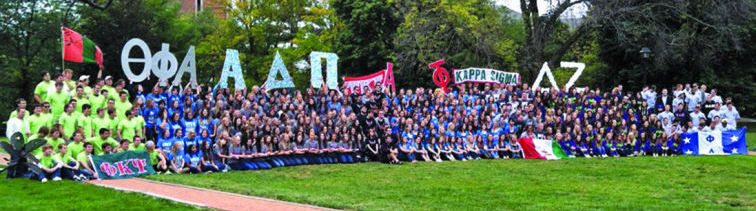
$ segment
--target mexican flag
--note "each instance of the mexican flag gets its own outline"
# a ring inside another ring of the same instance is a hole
[[[65,27],[62,27],[63,45],[63,57],[65,61],[81,63],[83,62],[92,63],[97,63],[102,69],[103,65],[103,57],[102,52],[96,44],[89,39],[83,36],[77,32]]]
[[[555,141],[543,139],[534,139],[527,137],[523,137],[518,140],[518,142],[522,148],[523,153],[525,159],[542,159],[553,160],[564,159],[569,158],[561,149],[559,144]]]

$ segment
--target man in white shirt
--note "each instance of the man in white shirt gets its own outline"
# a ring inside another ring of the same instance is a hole
[[[723,101],[721,97],[722,96],[717,95],[717,91],[716,89],[712,89],[708,95],[706,96],[711,96],[712,101],[720,103],[723,103]]]
[[[17,132],[19,132],[23,134],[27,137],[31,135],[30,133],[29,124],[24,120],[24,116],[26,111],[22,108],[21,108],[17,110],[15,118],[12,118],[7,121],[6,136],[10,139],[11,136]]]
[[[726,108],[722,108],[722,113],[723,117],[722,118],[727,120],[729,125],[730,125],[734,128],[737,128],[737,122],[740,118],[739,112],[737,110],[732,104],[732,102],[728,102]]]
[[[673,101],[672,105],[673,111],[674,112],[676,112],[678,107],[678,105],[686,103],[685,102],[685,97],[684,99],[685,93],[683,92],[681,93],[679,93]]]
[[[701,119],[705,120],[706,116],[700,111],[700,107],[701,106],[697,105],[695,106],[694,107],[694,112],[692,112],[689,114],[691,121],[691,123],[692,121],[694,126],[697,126],[702,123],[700,121]]]
[[[670,111],[670,105],[666,105],[664,108],[666,109],[662,112],[658,114],[658,118],[664,122],[665,119],[668,119],[670,125],[673,121],[674,123],[675,118],[674,114],[671,112]]]
[[[645,87],[643,91],[641,93],[642,98],[644,99],[647,104],[647,109],[650,109],[655,107],[656,100],[657,94],[655,91],[655,86],[650,87],[652,88]]]
[[[707,118],[712,120],[716,117],[724,118],[723,113],[722,115],[721,103],[716,103],[714,109],[713,109],[707,114]]]

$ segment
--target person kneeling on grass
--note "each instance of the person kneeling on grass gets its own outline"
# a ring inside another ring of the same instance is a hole
[[[39,160],[38,165],[41,169],[43,171],[42,174],[37,175],[38,179],[43,183],[48,181],[48,178],[54,181],[60,181],[61,179],[60,175],[61,171],[62,165],[61,163],[56,161],[53,155],[53,150],[51,145],[46,144],[42,147],[43,151],[42,155],[37,159]]]
[[[145,149],[148,154],[149,158],[154,170],[159,173],[163,173],[167,171],[168,169],[166,164],[166,160],[165,158],[160,151],[156,150],[154,141],[147,141],[145,145]]]

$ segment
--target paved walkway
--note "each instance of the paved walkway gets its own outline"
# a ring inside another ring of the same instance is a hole
[[[143,179],[125,179],[121,180],[96,180],[90,181],[91,184],[125,191],[142,193],[148,195],[203,207],[224,210],[271,210],[275,211],[322,210],[329,210],[331,209],[307,205],[287,202],[264,198],[248,196],[200,188],[179,185],[159,182]]]

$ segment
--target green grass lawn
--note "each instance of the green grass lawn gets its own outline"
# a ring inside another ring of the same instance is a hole
[[[756,132],[746,132],[747,146],[750,151],[753,151],[756,146]]]
[[[464,162],[422,163],[397,166],[374,163],[347,165],[326,165],[289,167],[263,171],[232,172],[202,175],[152,175],[149,179],[252,195],[335,208],[363,210],[450,210],[553,209],[662,209],[666,210],[715,209],[756,209],[756,156],[707,156],[703,157],[660,157],[593,159],[579,159],[556,161],[528,160],[484,160]]]
[[[19,179],[5,180],[5,173],[0,174],[0,199],[0,210],[195,210],[199,208],[183,204],[176,203],[172,201],[156,198],[136,193],[129,193],[88,184],[84,184],[71,181],[62,181],[42,183],[26,179]]]

